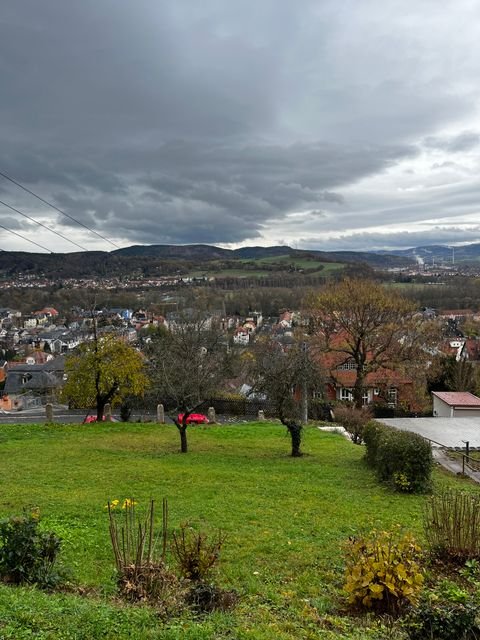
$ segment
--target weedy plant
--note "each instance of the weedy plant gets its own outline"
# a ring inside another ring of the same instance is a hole
[[[52,588],[58,584],[60,578],[55,566],[61,545],[61,540],[55,533],[42,531],[39,527],[40,515],[36,508],[29,511],[25,510],[23,516],[13,516],[0,521],[0,579],[7,583],[20,584],[35,584],[42,588]]]
[[[432,554],[445,561],[463,563],[470,559],[480,559],[480,495],[456,490],[449,490],[434,494],[427,499],[424,516],[424,524],[425,536]]]
[[[118,576],[118,584],[121,594],[131,601],[150,601],[165,612],[177,607],[182,597],[182,590],[180,582],[166,564],[168,511],[167,499],[163,498],[162,511],[162,528],[159,534],[155,534],[155,508],[154,501],[150,500],[148,510],[143,520],[137,515],[136,502],[133,498],[126,498],[121,505],[121,515],[119,511],[120,503],[117,499],[107,503],[109,519],[109,530]]]
[[[392,532],[374,532],[367,537],[351,539],[347,547],[347,558],[346,579],[344,588],[348,595],[348,602],[355,608],[371,610],[397,615],[409,605],[417,602],[418,596],[424,582],[424,578],[420,563],[421,550],[411,535]]]
[[[178,564],[179,570],[182,576],[193,582],[205,581],[207,576],[218,560],[220,551],[225,541],[225,535],[220,531],[215,539],[210,539],[205,533],[195,531],[189,524],[182,524],[180,528],[179,532],[173,532],[172,552]]]
[[[356,444],[362,444],[363,440],[363,435],[364,429],[368,422],[371,421],[373,416],[370,410],[366,408],[359,409],[353,406],[343,405],[338,405],[335,409],[335,422],[339,423],[344,427],[353,443]]]
[[[195,531],[189,524],[183,524],[178,532],[173,532],[172,552],[177,562],[180,574],[186,581],[188,588],[186,599],[188,605],[199,612],[208,612],[216,610],[228,610],[235,606],[238,597],[236,592],[222,589],[209,579],[212,571],[217,563],[221,549],[227,537],[220,530],[215,538],[209,538],[205,533]]]
[[[410,640],[474,640],[478,638],[480,629],[477,622],[480,611],[479,605],[475,598],[468,592],[449,580],[443,580],[433,589],[424,592],[416,606],[411,609],[403,624]]]

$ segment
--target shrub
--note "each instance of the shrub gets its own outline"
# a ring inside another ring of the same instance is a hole
[[[366,425],[364,432],[364,438],[366,445],[366,457],[367,463],[374,467],[380,481],[389,482],[396,490],[406,492],[425,492],[431,487],[431,474],[433,467],[433,459],[430,444],[423,438],[417,434],[405,431],[401,431],[372,422]]]
[[[184,577],[193,582],[204,582],[208,574],[218,560],[220,551],[226,538],[219,530],[217,538],[213,540],[209,540],[206,534],[202,532],[197,532],[187,524],[181,526],[179,533],[173,532],[173,538],[172,551],[177,561],[180,573]]]
[[[363,438],[366,448],[365,458],[369,466],[375,467],[378,447],[381,436],[384,430],[389,428],[382,426],[379,422],[371,421],[365,425],[363,432]]]
[[[205,613],[217,610],[226,611],[234,607],[238,600],[238,594],[234,591],[223,590],[214,584],[202,582],[199,582],[192,585],[187,595],[187,604],[193,609],[199,612]]]
[[[351,539],[347,549],[347,559],[346,578],[344,588],[348,594],[348,602],[355,607],[369,609],[384,613],[397,614],[409,604],[415,604],[424,581],[423,574],[420,567],[420,548],[409,534],[399,534],[392,532],[374,532],[369,537]]]
[[[60,538],[52,532],[39,531],[39,509],[34,509],[29,512],[25,511],[22,516],[13,516],[0,521],[0,577],[4,582],[18,584],[35,584],[42,588],[51,588],[59,582],[60,578],[55,569],[55,565],[61,544]]]
[[[121,594],[130,601],[147,601],[155,605],[161,614],[166,615],[176,612],[186,604],[198,611],[207,612],[217,609],[226,610],[235,604],[237,597],[235,592],[222,590],[214,584],[207,583],[206,578],[218,559],[220,550],[225,538],[219,531],[217,539],[211,540],[203,533],[197,533],[187,525],[182,525],[179,532],[172,534],[173,540],[171,548],[178,565],[180,578],[167,566],[166,557],[168,542],[168,505],[164,498],[162,511],[163,521],[161,533],[156,534],[154,530],[154,500],[150,501],[148,512],[143,521],[136,515],[136,502],[131,498],[123,501],[115,500],[107,504],[110,527],[110,534],[118,575],[118,585]]]
[[[154,501],[150,500],[148,511],[143,520],[138,517],[136,511],[136,501],[132,498],[126,498],[121,505],[119,500],[109,501],[107,505],[109,518],[109,530],[118,576],[117,582],[121,594],[130,601],[151,601],[162,611],[166,613],[176,608],[182,599],[182,587],[176,576],[169,568],[166,563],[168,506],[165,498],[162,507],[163,525],[160,533],[156,534],[154,528],[155,509]]]
[[[410,640],[466,640],[478,638],[479,627],[476,620],[480,612],[478,604],[474,601],[469,593],[450,581],[444,581],[434,590],[426,592],[408,616],[404,624]]]
[[[427,500],[424,515],[424,526],[426,539],[431,551],[434,555],[443,559],[462,563],[469,559],[480,558],[480,498],[478,494],[468,493],[457,490],[448,490],[433,495]]]
[[[120,409],[120,417],[122,422],[129,422],[131,418],[132,412],[132,407],[131,403],[127,400],[126,400],[121,404]]]
[[[355,407],[346,405],[338,405],[335,409],[335,421],[343,426],[348,433],[353,443],[358,444],[362,444],[363,440],[363,434],[365,426],[372,419],[372,414],[367,408],[359,409]]]

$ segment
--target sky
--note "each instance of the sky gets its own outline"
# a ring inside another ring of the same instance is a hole
[[[284,244],[301,249],[370,251],[423,245],[480,242],[480,0],[151,0],[3,0],[0,15],[0,170],[66,213],[68,218],[0,176],[0,250],[72,252],[80,249],[106,250],[138,244],[180,244],[205,243],[228,247]]]

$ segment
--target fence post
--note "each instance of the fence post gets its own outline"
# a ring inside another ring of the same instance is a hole
[[[158,423],[163,424],[165,423],[165,419],[164,406],[163,404],[158,404],[157,407],[157,421]]]
[[[50,423],[53,422],[53,406],[51,403],[47,403],[45,407],[46,413],[46,421]]]
[[[107,403],[104,408],[105,421],[111,421],[112,414],[111,411],[111,404],[109,403]]]
[[[215,424],[216,422],[216,415],[215,408],[213,407],[209,407],[208,410],[207,415],[209,422]]]
[[[258,413],[258,421],[265,421],[265,419],[264,410],[259,410]]]

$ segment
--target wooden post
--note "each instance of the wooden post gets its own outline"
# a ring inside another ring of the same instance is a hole
[[[162,404],[158,404],[157,407],[157,422],[161,424],[165,424],[165,418],[164,405]]]
[[[111,421],[112,414],[111,411],[111,407],[110,403],[107,403],[104,409],[105,421]]]

